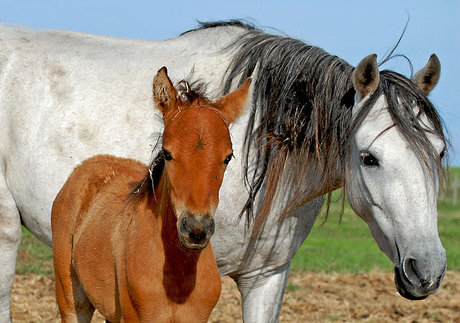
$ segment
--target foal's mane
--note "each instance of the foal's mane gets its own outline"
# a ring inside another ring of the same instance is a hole
[[[299,179],[303,178],[307,167],[307,163],[316,162],[322,176],[317,186],[329,190],[337,188],[336,175],[341,175],[341,186],[345,187],[345,172],[350,152],[350,142],[353,136],[380,95],[384,94],[387,98],[389,111],[398,129],[416,152],[420,154],[427,165],[431,165],[428,159],[436,158],[438,167],[442,168],[435,150],[428,139],[419,118],[420,114],[425,114],[434,127],[433,131],[445,141],[442,123],[438,114],[426,96],[412,81],[397,73],[389,71],[381,71],[379,88],[356,114],[352,116],[355,93],[352,83],[353,67],[343,60],[326,52],[320,48],[308,45],[298,40],[287,37],[267,34],[242,21],[202,23],[200,29],[231,26],[240,27],[245,31],[223,50],[233,52],[233,58],[228,67],[222,93],[229,93],[233,84],[241,84],[249,76],[253,76],[253,103],[254,107],[251,111],[245,137],[244,150],[245,183],[249,193],[249,197],[240,215],[246,214],[249,222],[254,215],[254,201],[261,188],[266,185],[265,201],[257,221],[262,223],[270,210],[287,158],[294,153],[304,161],[299,167]],[[284,216],[291,206],[297,204],[301,198],[299,182],[296,193],[285,209]],[[417,116],[411,107],[416,103],[420,109]],[[255,157],[255,163],[249,159],[252,153]],[[330,202],[330,194],[328,194],[328,207]],[[257,76],[252,74],[257,68]]]

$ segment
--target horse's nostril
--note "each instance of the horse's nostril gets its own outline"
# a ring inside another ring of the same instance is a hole
[[[422,283],[423,279],[420,276],[418,272],[416,267],[416,263],[414,259],[409,259],[408,264],[409,262],[410,269],[415,276],[419,278]]]
[[[435,279],[427,274],[423,275],[420,270],[418,262],[414,258],[410,258],[405,261],[403,268],[403,272],[404,276],[408,283],[420,286],[421,289],[428,291],[432,290],[436,290],[440,284],[443,275],[441,275]]]

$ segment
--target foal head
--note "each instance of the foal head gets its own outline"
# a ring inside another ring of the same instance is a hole
[[[180,241],[186,247],[190,249],[200,249],[205,247],[214,232],[214,222],[213,217],[219,201],[219,190],[223,180],[224,172],[233,155],[232,145],[228,127],[240,114],[247,100],[251,79],[247,79],[240,88],[214,102],[208,100],[188,89],[180,95],[173,85],[167,74],[167,70],[163,66],[154,79],[153,86],[154,102],[163,114],[164,130],[162,138],[163,146],[159,156],[164,164],[163,174],[166,178],[173,210],[177,219],[176,225]]]

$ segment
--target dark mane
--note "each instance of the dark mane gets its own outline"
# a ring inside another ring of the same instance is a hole
[[[254,215],[254,201],[262,186],[266,187],[265,200],[258,219],[263,222],[270,209],[282,171],[288,156],[294,153],[304,161],[299,170],[299,180],[306,170],[307,164],[315,160],[322,176],[314,191],[320,194],[345,185],[345,171],[349,157],[350,141],[368,113],[370,108],[380,94],[385,94],[388,99],[389,111],[396,125],[410,144],[423,158],[428,165],[428,158],[437,158],[440,167],[439,158],[425,134],[426,129],[421,125],[410,107],[415,103],[433,124],[435,132],[445,141],[442,124],[438,114],[424,93],[405,77],[395,72],[385,71],[381,72],[381,82],[378,89],[368,101],[365,107],[352,117],[355,91],[352,85],[352,75],[354,68],[342,59],[327,53],[320,48],[308,45],[296,39],[268,34],[250,27],[246,32],[225,49],[234,52],[233,59],[229,65],[224,83],[224,93],[228,93],[233,85],[242,83],[247,76],[254,77],[253,108],[251,112],[245,138],[244,151],[245,183],[249,193],[249,197],[240,215],[246,215],[249,221]],[[299,183],[297,191],[285,209],[285,213],[302,198]],[[207,28],[224,25],[220,23],[210,23]],[[404,108],[400,110],[397,97],[402,100]],[[337,173],[341,177],[341,181],[337,183]],[[255,156],[255,160],[249,160],[251,155]],[[326,203],[330,204],[330,194]],[[251,75],[257,70],[257,75]]]
[[[165,163],[164,155],[163,154],[163,150],[160,151],[150,164],[145,176],[141,181],[134,185],[134,187],[130,194],[131,197],[136,197],[134,196],[142,197],[146,194],[154,194],[155,189],[159,183],[161,177],[164,169]]]
[[[267,193],[261,216],[268,213],[286,158],[295,150],[305,157],[301,172],[305,171],[307,161],[313,155],[323,170],[322,182],[319,186],[332,185],[337,172],[337,160],[344,160],[343,142],[347,139],[347,128],[351,121],[351,111],[354,101],[354,91],[351,78],[353,67],[338,57],[330,55],[320,48],[311,46],[295,39],[266,34],[258,30],[250,30],[228,47],[229,50],[235,50],[235,55],[227,70],[227,74],[223,91],[228,92],[235,79],[240,84],[257,69],[252,103],[257,107],[251,113],[244,144],[246,181],[250,196],[242,212],[250,219],[253,214],[254,200],[262,185],[267,184]],[[250,164],[249,156],[252,149],[256,157],[255,165]],[[254,150],[253,142],[257,143]]]
[[[239,27],[248,30],[252,30],[256,29],[253,25],[247,22],[245,22],[241,20],[227,20],[229,21],[224,21],[204,22],[198,21],[199,26],[197,28],[189,30],[180,34],[180,36],[184,35],[191,32],[204,29],[220,27]]]

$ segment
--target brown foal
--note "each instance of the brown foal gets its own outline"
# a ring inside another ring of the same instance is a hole
[[[53,251],[56,282],[56,296],[62,322],[89,322],[96,308],[108,321],[115,322],[206,322],[219,297],[221,286],[220,277],[209,240],[214,231],[214,214],[218,204],[218,195],[226,167],[232,156],[232,147],[228,127],[238,116],[246,102],[251,81],[247,79],[240,88],[212,103],[187,87],[180,95],[167,75],[166,68],[162,68],[154,78],[153,89],[155,103],[163,115],[164,127],[161,150],[149,167],[133,160],[104,155],[99,155],[86,160],[73,171],[54,201],[52,212]]]

